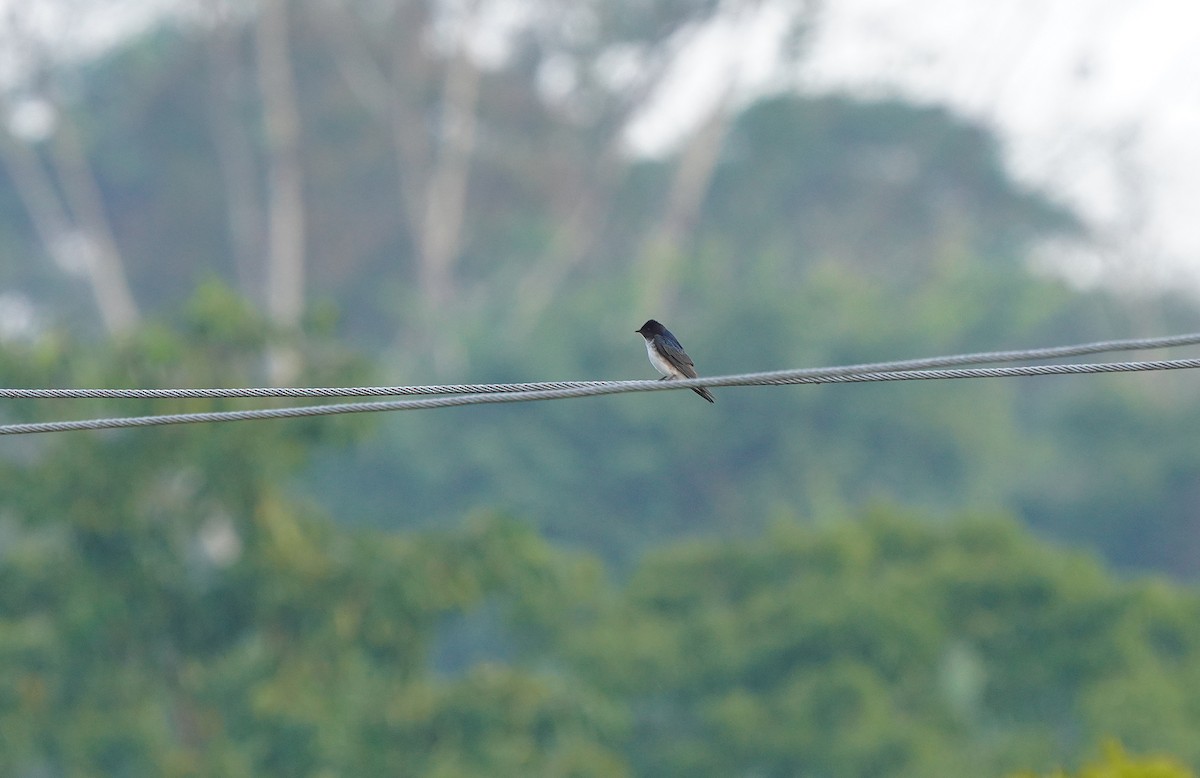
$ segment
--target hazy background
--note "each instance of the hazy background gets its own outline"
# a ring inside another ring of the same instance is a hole
[[[6,439],[0,464],[0,761],[12,775],[999,775],[1077,765],[1107,741],[1200,766],[1194,686],[1200,681],[1200,467],[1193,376],[1185,373],[886,385],[720,389],[715,406],[678,392],[496,407]],[[407,384],[654,377],[635,328],[652,316],[675,330],[705,375],[1192,332],[1200,321],[1197,278],[1200,13],[1173,2],[962,3],[450,0],[45,2],[0,4],[0,373],[6,386],[202,386]],[[6,421],[248,407],[239,402],[3,402]]]

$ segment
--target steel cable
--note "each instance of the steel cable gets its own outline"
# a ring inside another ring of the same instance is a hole
[[[177,424],[308,417],[352,413],[416,410],[473,405],[550,400],[634,392],[679,390],[697,387],[846,383],[1087,374],[1190,369],[1200,368],[1200,358],[1133,362],[1035,365],[980,368],[958,368],[923,370],[892,370],[857,372],[829,372],[848,368],[808,369],[763,372],[671,381],[584,382],[559,388],[531,391],[508,391],[425,398],[269,409],[260,409],[13,424],[0,426],[0,435],[139,427]]]

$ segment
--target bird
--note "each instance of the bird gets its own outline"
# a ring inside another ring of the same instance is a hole
[[[692,359],[687,355],[678,339],[665,327],[655,319],[649,319],[636,332],[644,338],[649,359],[654,368],[663,376],[662,380],[698,377]],[[705,387],[694,387],[693,391],[711,403],[715,403],[713,396]]]

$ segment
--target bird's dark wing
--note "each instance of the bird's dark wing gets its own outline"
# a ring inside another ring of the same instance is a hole
[[[692,360],[684,351],[678,340],[667,331],[655,338],[655,345],[664,358],[684,375],[689,378],[698,377]]]

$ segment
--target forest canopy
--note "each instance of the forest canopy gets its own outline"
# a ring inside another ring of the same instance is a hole
[[[712,406],[684,391],[399,414],[12,437],[0,444],[0,773],[15,775],[812,776],[1055,775],[1179,778],[1200,767],[1200,596],[1196,377],[1168,374],[861,385],[719,388]],[[469,32],[487,3],[265,1],[199,4],[91,57],[62,58],[39,44],[31,12],[14,4],[0,28],[19,67],[0,99],[0,373],[5,387],[148,387],[344,386],[655,377],[635,328],[653,316],[680,335],[702,375],[856,363],[1197,331],[1200,307],[1186,296],[1078,288],[1032,261],[1048,241],[1088,241],[1087,229],[1069,209],[1011,176],[993,131],[941,107],[843,94],[725,94],[675,147],[653,158],[630,149],[625,131],[665,80],[674,50],[741,2],[532,2],[494,58],[477,57]],[[2,422],[245,408],[245,400],[2,400]],[[786,21],[795,59],[819,14],[799,3]]]

